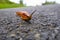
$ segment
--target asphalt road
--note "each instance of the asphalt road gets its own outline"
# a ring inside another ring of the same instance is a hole
[[[0,40],[60,40],[60,4],[55,4],[57,5],[48,5],[40,6],[30,7],[20,8],[16,8],[4,9],[0,9]],[[32,23],[28,23],[22,20],[18,17],[16,16],[16,12],[19,11],[26,11],[30,13],[30,14],[35,10],[37,10],[33,15],[32,19],[29,21]]]

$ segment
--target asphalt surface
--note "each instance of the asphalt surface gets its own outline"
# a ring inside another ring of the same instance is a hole
[[[20,8],[16,8],[4,9],[0,9],[0,40],[60,40],[60,4],[55,4],[57,5],[48,5],[40,6],[30,7]],[[20,19],[20,17],[16,16],[16,12],[19,11],[26,11],[30,13],[31,14],[34,10],[38,10],[33,14],[31,21],[30,19],[30,23],[28,23]]]

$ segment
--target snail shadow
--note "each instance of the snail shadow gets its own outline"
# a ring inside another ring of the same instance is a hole
[[[30,21],[22,21],[18,24],[27,25],[29,25],[33,23]]]
[[[26,23],[31,24],[32,24],[31,21],[25,21]]]

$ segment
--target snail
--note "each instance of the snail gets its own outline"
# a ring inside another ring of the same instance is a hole
[[[24,11],[16,12],[16,15],[20,17],[22,20],[27,21],[31,20],[32,18],[33,13],[34,14],[36,10],[34,10],[30,15],[28,12]]]

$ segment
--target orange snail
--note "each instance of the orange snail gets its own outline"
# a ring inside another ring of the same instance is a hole
[[[31,20],[32,18],[33,13],[34,14],[36,10],[34,10],[30,15],[28,12],[24,11],[16,12],[16,15],[20,17],[21,17],[22,20],[27,21]]]

